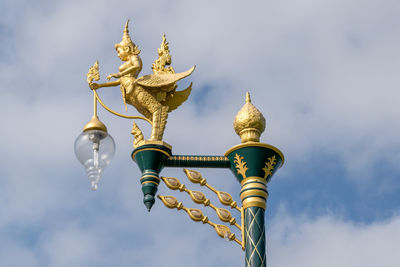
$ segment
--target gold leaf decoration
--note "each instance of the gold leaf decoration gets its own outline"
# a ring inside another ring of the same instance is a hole
[[[237,173],[242,175],[243,178],[246,178],[246,172],[248,169],[246,165],[247,164],[244,160],[243,162],[244,157],[239,155],[236,152],[234,162],[235,163],[237,164],[235,166],[237,170]]]
[[[230,221],[232,217],[231,213],[227,210],[223,208],[217,208],[216,211],[217,214],[220,219],[224,222],[230,222]]]
[[[200,172],[194,170],[184,169],[184,171],[189,180],[193,183],[198,183],[203,186],[204,185],[207,183],[206,179],[203,178]]]
[[[179,204],[177,200],[174,196],[158,196],[164,204],[166,206],[169,208],[173,209],[174,208],[178,207],[178,203]]]
[[[204,194],[205,193],[203,193],[199,191],[189,191],[189,193],[193,201],[198,204],[203,204],[205,202],[206,198]]]
[[[173,190],[177,190],[181,184],[179,180],[177,178],[173,177],[162,177],[160,178],[164,181],[168,188],[172,189]]]
[[[92,84],[93,80],[94,80],[98,81],[100,78],[99,69],[99,65],[97,60],[94,65],[91,67],[90,68],[87,74],[87,80],[88,84]]]
[[[186,169],[184,169],[184,171],[190,181],[194,183],[200,183],[200,182],[202,178],[202,176],[200,172],[192,170]]]
[[[214,227],[218,235],[223,238],[231,240],[235,239],[235,235],[232,233],[230,231],[229,227],[228,227],[224,225],[216,224]]]
[[[263,169],[265,173],[264,178],[265,179],[272,174],[272,172],[276,164],[276,157],[275,155],[271,157],[270,157],[266,163],[265,162],[265,167]]]
[[[201,221],[203,218],[203,214],[201,210],[193,208],[189,208],[188,210],[187,208],[187,212],[191,219],[195,221]]]
[[[217,194],[219,201],[224,205],[230,205],[232,202],[232,196],[228,193],[220,191],[218,191]]]

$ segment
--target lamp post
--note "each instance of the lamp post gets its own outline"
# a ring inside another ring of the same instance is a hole
[[[195,204],[201,204],[214,210],[224,225],[213,222],[199,209],[186,207],[173,196],[157,196],[168,208],[185,211],[192,220],[212,226],[220,237],[238,243],[245,252],[245,267],[266,266],[265,243],[265,226],[264,217],[268,195],[267,186],[273,175],[283,165],[284,157],[281,151],[273,146],[259,142],[261,133],[265,130],[265,119],[259,110],[251,103],[250,94],[246,93],[246,102],[234,119],[234,129],[241,139],[241,143],[231,148],[223,155],[212,156],[208,155],[173,155],[171,146],[162,140],[168,114],[184,102],[190,94],[192,84],[184,90],[177,91],[177,81],[188,76],[194,71],[194,67],[184,72],[176,73],[170,65],[171,61],[168,44],[163,34],[161,47],[157,50],[159,56],[152,66],[153,74],[138,77],[143,65],[139,56],[140,51],[130,38],[128,28],[128,21],[125,26],[122,41],[114,46],[120,59],[125,62],[120,67],[118,73],[108,75],[107,79],[116,78],[117,80],[100,84],[92,82],[99,79],[98,61],[88,72],[87,81],[94,94],[94,114],[90,122],[85,125],[83,132],[75,142],[75,152],[79,160],[85,167],[93,190],[96,190],[104,166],[109,163],[114,153],[115,145],[104,124],[97,118],[97,102],[114,115],[129,119],[144,119],[152,125],[152,131],[149,139],[145,139],[141,130],[134,121],[132,131],[134,137],[132,158],[137,164],[142,174],[140,180],[146,208],[150,211],[154,203],[159,184],[162,180],[169,189],[188,193]],[[242,205],[241,208],[229,193],[220,191],[210,185],[199,171],[187,168],[229,168],[241,185],[240,197]],[[115,112],[103,103],[96,92],[98,88],[111,86],[120,86],[124,104],[133,105],[143,116],[129,116]],[[190,182],[200,184],[216,194],[221,204],[241,212],[240,220],[236,220],[228,210],[212,203],[203,192],[190,189],[174,177],[160,177],[161,170],[167,167],[181,167]],[[238,239],[229,227],[237,227],[242,235]]]

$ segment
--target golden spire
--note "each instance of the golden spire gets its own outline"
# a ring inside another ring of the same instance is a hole
[[[246,102],[236,116],[234,122],[234,128],[236,133],[240,136],[242,143],[251,141],[255,142],[259,142],[260,136],[265,129],[266,122],[264,117],[260,111],[251,103],[250,95],[248,91],[246,94]]]
[[[127,43],[133,43],[130,37],[129,32],[128,26],[129,22],[129,21],[128,19],[125,25],[123,33],[122,42]]]
[[[116,50],[119,47],[129,47],[131,51],[130,52],[136,55],[137,55],[141,52],[140,51],[135,43],[133,43],[129,34],[128,23],[129,25],[129,20],[127,20],[127,21],[124,28],[122,40],[120,43],[116,44],[115,45]]]

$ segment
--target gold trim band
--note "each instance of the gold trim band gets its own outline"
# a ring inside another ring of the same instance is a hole
[[[140,180],[147,178],[154,178],[158,180],[159,182],[160,180],[160,178],[158,176],[149,174],[146,174],[142,176]]]
[[[160,184],[153,181],[146,181],[141,183],[142,185],[148,183],[152,183],[158,186]]]
[[[266,207],[266,201],[269,195],[267,189],[265,182],[265,179],[258,177],[248,177],[241,182],[242,189],[241,187],[240,197],[242,202],[242,206],[245,208],[252,207],[254,206],[263,208],[265,211]]]
[[[245,199],[242,204],[242,207],[245,209],[251,207],[259,207],[264,209],[265,211],[266,209],[266,201],[263,199],[256,197],[251,197],[246,199]]]
[[[266,182],[266,179],[262,178],[263,177],[252,176],[250,177],[245,178],[240,182],[241,186],[243,186],[248,183],[255,182],[259,184],[260,183],[264,184],[265,186]]]
[[[261,181],[258,179],[246,179],[241,182],[241,191],[245,190],[249,188],[261,188],[265,190],[267,189],[265,182],[261,180]],[[242,182],[245,181],[244,183]]]
[[[251,197],[260,197],[266,199],[268,198],[268,193],[266,191],[257,189],[252,189],[245,191],[240,194],[240,197],[242,201],[246,199],[244,198]]]
[[[143,148],[145,149],[141,149],[132,154],[132,158],[134,159],[137,153],[140,152],[150,150],[161,152],[169,157],[172,155],[167,152],[163,150],[155,148]]]
[[[157,145],[164,146],[171,150],[172,148],[173,147],[169,144],[163,141],[151,140],[144,140],[144,141],[143,145],[147,145],[152,144]],[[139,145],[138,148],[140,147]]]

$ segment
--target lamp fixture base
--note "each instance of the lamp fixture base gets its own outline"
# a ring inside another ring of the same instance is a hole
[[[136,148],[132,153],[132,158],[138,165],[142,173],[140,181],[142,185],[142,191],[144,195],[143,201],[148,211],[150,211],[155,201],[155,197],[158,187],[160,181],[159,174],[162,169],[163,169],[165,161],[171,156],[171,146],[161,141],[146,141],[147,143]]]

